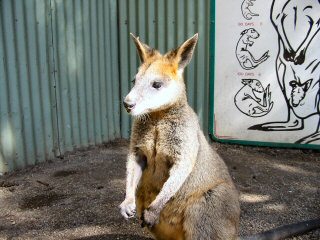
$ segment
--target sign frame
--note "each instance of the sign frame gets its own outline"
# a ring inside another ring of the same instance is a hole
[[[210,45],[209,47],[210,51],[209,56],[210,57],[209,64],[209,124],[209,135],[211,140],[223,143],[238,144],[242,145],[257,146],[270,147],[285,148],[308,149],[320,150],[320,145],[312,144],[282,143],[284,142],[270,142],[256,141],[233,139],[223,139],[216,135],[215,126],[214,106],[215,72],[215,49],[216,45],[215,41],[216,23],[216,0],[210,0],[210,26],[209,41]]]

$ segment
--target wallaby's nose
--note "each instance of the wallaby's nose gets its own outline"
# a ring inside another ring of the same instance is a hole
[[[133,109],[136,104],[128,102],[125,100],[123,102],[125,108],[128,113]]]

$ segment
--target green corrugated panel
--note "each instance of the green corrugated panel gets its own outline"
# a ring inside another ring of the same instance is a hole
[[[0,171],[1,173],[28,165],[34,164],[45,159],[53,158],[53,150],[54,146],[53,135],[53,126],[51,106],[52,102],[49,80],[49,43],[47,40],[49,30],[48,11],[48,1],[11,1],[7,0],[0,2],[0,83]]]
[[[177,0],[139,0],[135,1],[123,0],[116,1],[92,0],[65,1],[61,0],[31,0],[27,1],[17,0],[0,0],[0,173],[49,159],[80,147],[103,143],[118,137],[130,137],[130,119],[122,106],[122,100],[131,88],[131,82],[139,65],[135,48],[129,36],[129,31],[137,34],[147,43],[163,52],[177,46],[196,32],[200,32],[200,39],[193,61],[185,72],[189,101],[198,113],[202,126],[207,127],[208,95],[208,55],[209,1]]]
[[[197,32],[199,33],[199,42],[193,60],[187,68],[185,72],[185,81],[187,85],[188,99],[190,104],[198,114],[201,125],[205,132],[208,132],[208,123],[209,65],[209,34],[210,12],[210,0],[201,0],[197,1],[191,0],[141,0],[137,1],[123,0],[119,0],[119,33],[120,65],[121,97],[124,98],[130,89],[130,82],[137,71],[139,64],[134,44],[129,36],[130,32],[134,33],[152,47],[159,49],[162,53],[178,46],[185,40]],[[122,107],[121,115],[122,123],[122,137],[129,137],[130,129],[130,118]]]
[[[117,1],[91,0],[68,1],[56,0],[45,1],[39,0],[20,1],[2,0],[0,8],[0,173],[19,168],[52,158],[76,148],[103,143],[121,136],[120,131],[120,113],[118,47]]]
[[[128,92],[130,88],[130,81],[132,80],[130,74],[129,50],[129,27],[128,11],[129,5],[127,4],[127,0],[119,0],[118,3],[119,7],[118,8],[119,30],[119,57],[120,67],[121,71],[119,73],[121,89],[120,95],[120,99],[123,99]],[[126,112],[122,106],[121,109],[121,136],[128,138],[130,130],[130,123],[129,118]]]
[[[118,74],[119,70],[118,59],[117,20],[117,1],[92,0],[72,1],[52,0],[53,40],[55,48],[57,83],[58,122],[60,139],[59,138],[60,148],[62,153],[76,148],[103,143],[118,137],[120,137],[120,121],[119,112],[120,108]]]

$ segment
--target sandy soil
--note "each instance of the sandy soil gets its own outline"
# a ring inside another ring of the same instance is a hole
[[[128,142],[121,140],[113,143],[67,154],[63,159],[58,159],[0,177],[0,239],[76,239],[80,240],[117,239],[144,240],[151,238],[145,230],[140,228],[139,221],[135,219],[128,221],[123,220],[118,211],[117,206],[123,201],[125,185],[125,163]],[[320,153],[307,150],[292,150],[236,146],[214,143],[213,148],[217,150],[226,162],[240,192],[242,214],[241,219],[241,235],[250,234],[269,229],[285,224],[313,218],[320,217]],[[320,230],[293,239],[307,239],[320,239]]]

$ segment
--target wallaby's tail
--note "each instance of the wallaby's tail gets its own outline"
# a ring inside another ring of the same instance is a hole
[[[304,234],[310,231],[315,229],[320,228],[320,218],[318,219],[310,220],[292,224],[287,225],[264,232],[251,236],[246,236],[239,239],[243,240],[279,240],[298,235]]]

